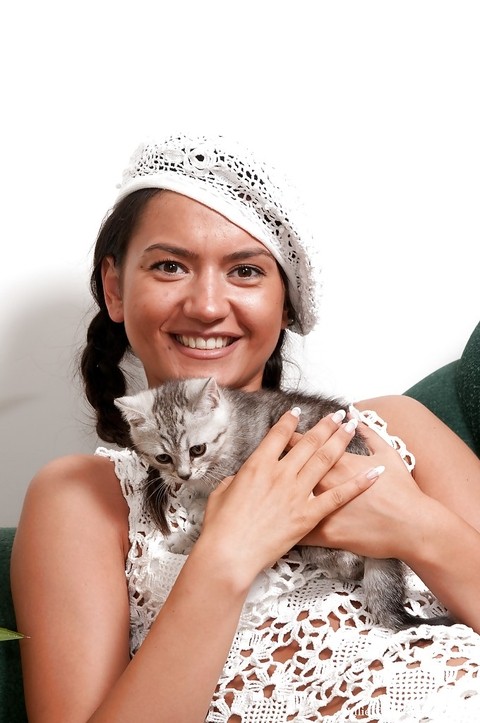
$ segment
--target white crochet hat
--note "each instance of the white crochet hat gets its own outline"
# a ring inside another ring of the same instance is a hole
[[[315,262],[316,252],[311,233],[304,226],[299,199],[285,179],[279,177],[274,169],[257,160],[250,151],[223,136],[209,137],[190,137],[180,134],[158,143],[148,142],[140,145],[132,156],[128,168],[124,171],[117,202],[136,190],[152,187],[171,190],[196,200],[218,212],[260,241],[272,254],[286,274],[289,284],[289,298],[296,315],[289,325],[290,330],[306,335],[314,326],[317,320],[320,283],[318,266]]]

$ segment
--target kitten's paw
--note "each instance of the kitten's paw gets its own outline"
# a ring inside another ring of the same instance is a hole
[[[174,532],[167,538],[166,543],[169,551],[175,554],[182,554],[187,555],[191,550],[193,546],[192,540],[186,535],[182,532]]]
[[[188,519],[191,524],[196,527],[201,528],[205,512],[205,504],[203,500],[193,500],[190,507],[188,511]],[[196,538],[197,540],[199,532],[197,532],[195,540]]]
[[[361,578],[363,573],[363,558],[347,551],[311,546],[304,546],[300,548],[303,560],[308,564],[318,568],[326,578],[356,580]]]
[[[177,493],[177,498],[180,504],[187,509],[189,509],[193,501],[196,496],[194,492],[191,488],[184,484]]]

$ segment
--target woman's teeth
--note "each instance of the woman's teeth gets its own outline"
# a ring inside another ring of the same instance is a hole
[[[176,336],[176,339],[184,346],[194,349],[217,349],[226,347],[230,342],[230,337],[212,337],[207,339],[199,337],[180,336]]]

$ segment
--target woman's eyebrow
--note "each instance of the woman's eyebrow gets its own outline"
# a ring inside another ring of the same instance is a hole
[[[272,254],[265,248],[260,248],[256,247],[251,249],[246,248],[232,253],[225,256],[225,260],[230,261],[246,260],[254,257],[261,256],[265,256],[273,260],[275,259]]]
[[[169,254],[185,258],[190,258],[194,259],[198,258],[199,254],[188,249],[184,247],[177,246],[169,244],[156,243],[149,246],[145,249],[143,253],[146,254],[153,251],[160,251]]]
[[[149,246],[144,250],[144,254],[154,251],[159,251],[180,257],[194,259],[198,259],[200,255],[198,252],[194,252],[187,248],[168,244],[156,243]],[[225,261],[239,261],[251,259],[252,257],[264,256],[273,260],[272,254],[265,248],[254,247],[252,248],[244,248],[226,255],[224,258]]]

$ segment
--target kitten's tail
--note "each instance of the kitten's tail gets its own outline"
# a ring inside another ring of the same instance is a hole
[[[396,630],[400,630],[418,626],[422,624],[437,625],[452,625],[455,621],[451,616],[444,615],[426,618],[409,613],[404,607],[405,593],[405,581],[403,564],[399,560],[393,559],[376,559],[366,558],[363,582],[366,600],[366,605],[379,624]]]

